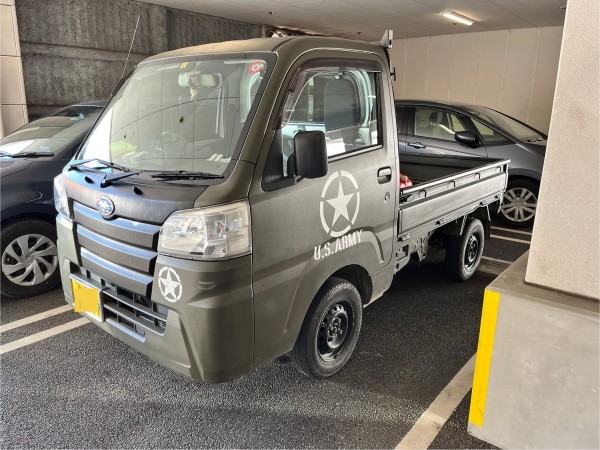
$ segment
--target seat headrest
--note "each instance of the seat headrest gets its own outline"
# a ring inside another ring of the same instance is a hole
[[[442,112],[440,111],[435,111],[431,113],[429,117],[429,121],[432,123],[437,124],[441,123],[442,119]]]
[[[357,124],[360,116],[360,108],[355,84],[350,79],[335,79],[327,82],[324,92],[324,120],[326,130],[333,130],[350,127]]]

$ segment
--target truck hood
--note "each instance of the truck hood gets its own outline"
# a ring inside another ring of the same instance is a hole
[[[108,198],[114,205],[114,214],[105,220],[112,220],[120,217],[139,222],[162,224],[174,211],[193,208],[197,198],[206,190],[207,186],[183,182],[166,182],[162,183],[148,182],[133,178],[125,179],[104,188],[100,186],[101,177],[92,173],[80,170],[71,170],[65,169],[62,174],[69,197],[79,204],[95,210],[97,201],[102,197]]]
[[[10,159],[2,158],[0,162],[0,179],[3,179],[8,176],[15,174],[24,170],[28,168],[33,162],[28,160],[14,159]]]

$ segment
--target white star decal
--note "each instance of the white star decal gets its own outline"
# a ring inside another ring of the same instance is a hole
[[[332,225],[333,227],[335,224],[341,215],[349,221],[350,221],[348,210],[348,204],[354,195],[354,193],[345,195],[343,189],[341,179],[339,180],[338,195],[336,198],[328,200],[327,201],[335,210]]]
[[[180,299],[182,294],[182,284],[178,275],[175,270],[169,267],[163,267],[160,271],[158,276],[159,286],[161,292],[167,301],[174,302]]]

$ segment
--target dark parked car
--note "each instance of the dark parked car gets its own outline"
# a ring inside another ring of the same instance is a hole
[[[404,153],[457,155],[510,159],[508,184],[500,211],[500,216],[506,224],[517,227],[525,227],[533,223],[537,206],[539,188],[545,152],[547,135],[507,115],[486,107],[455,103],[449,104],[431,101],[413,100],[396,101],[396,107],[399,137],[399,152]]]
[[[56,212],[53,202],[53,178],[59,174],[100,114],[107,101],[95,101],[68,106],[27,124],[0,141],[1,245],[1,294],[18,298],[40,294],[56,286],[60,280],[56,242],[55,220]]]

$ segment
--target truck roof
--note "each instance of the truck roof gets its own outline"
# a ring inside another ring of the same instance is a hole
[[[269,38],[261,38],[245,40],[239,40],[206,44],[190,47],[183,48],[158,54],[150,57],[141,62],[144,63],[168,58],[192,56],[206,54],[241,53],[264,52],[279,52],[282,48],[287,52],[296,53],[300,53],[308,49],[323,48],[334,49],[332,48],[355,50],[376,53],[383,55],[384,51],[381,45],[361,41],[330,37],[312,36],[293,36],[295,37]]]

